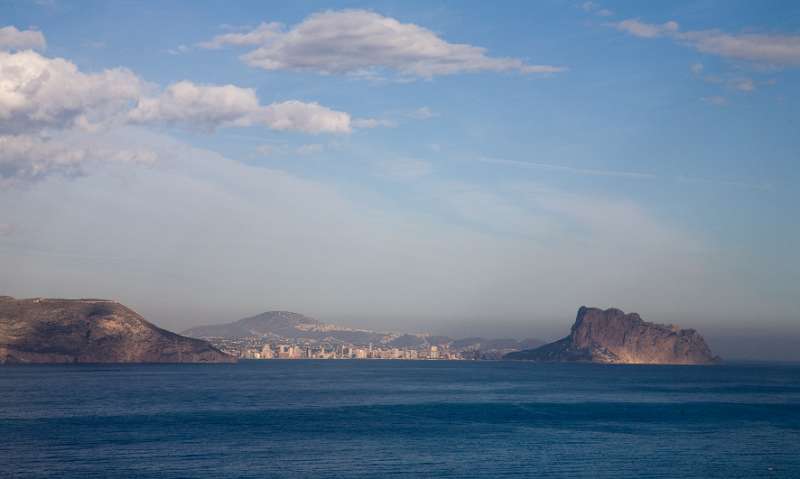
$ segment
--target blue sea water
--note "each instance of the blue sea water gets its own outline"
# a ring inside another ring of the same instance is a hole
[[[693,367],[446,361],[248,361],[233,365],[88,365],[0,367],[0,478],[215,478],[326,477],[482,477],[703,478],[800,477],[800,365],[750,364]]]

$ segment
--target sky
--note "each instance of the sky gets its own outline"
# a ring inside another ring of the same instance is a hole
[[[566,334],[580,305],[617,308],[640,313],[646,320],[697,328],[723,356],[800,360],[800,257],[798,246],[800,131],[800,3],[787,1],[599,2],[361,2],[90,2],[0,0],[0,292],[17,297],[100,297],[120,300],[159,325],[178,331],[200,324],[231,321],[266,310],[291,310],[347,326],[466,335],[556,337]]]

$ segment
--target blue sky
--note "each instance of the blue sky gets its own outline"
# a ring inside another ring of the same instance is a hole
[[[0,288],[14,295],[101,295],[124,300],[171,328],[281,307],[351,324],[392,328],[435,329],[461,319],[560,326],[584,303],[639,311],[645,318],[719,328],[760,327],[800,334],[797,304],[800,258],[797,252],[798,108],[800,57],[800,5],[794,2],[506,2],[500,8],[484,2],[126,2],[0,2],[0,51],[5,50],[0,82],[0,260],[10,265],[0,273]],[[176,300],[161,304],[151,298],[164,292]]]

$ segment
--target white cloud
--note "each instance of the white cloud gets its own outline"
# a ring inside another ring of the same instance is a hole
[[[651,24],[642,22],[637,19],[628,19],[612,24],[617,29],[638,37],[645,38],[655,38],[667,34],[677,32],[679,28],[678,22],[670,21],[660,24]]]
[[[447,42],[428,29],[365,10],[344,10],[315,13],[288,30],[276,23],[262,24],[252,32],[221,35],[201,45],[207,48],[218,48],[224,45],[250,45],[258,47],[241,57],[249,65],[267,70],[292,70],[311,71],[326,74],[339,74],[344,73],[373,76],[375,70],[391,70],[405,77],[428,78],[439,75],[485,71],[518,71],[524,73],[558,73],[566,68],[548,65],[531,65],[518,58],[489,57],[484,48]]]
[[[435,112],[428,107],[424,106],[417,109],[410,113],[409,116],[412,118],[419,119],[423,120],[439,116],[439,114]]]
[[[197,85],[188,81],[182,81],[169,86],[158,96],[141,99],[135,108],[130,111],[129,116],[131,121],[139,123],[159,122],[174,123],[186,123],[207,128],[212,128],[222,125],[250,122],[251,116],[261,108],[256,94],[253,89],[242,88],[231,85],[217,86]]]
[[[377,161],[374,165],[378,176],[392,179],[403,180],[409,180],[419,178],[432,174],[432,165],[427,161],[411,158],[399,158],[397,159],[389,159]]]
[[[179,46],[173,49],[168,49],[167,52],[168,53],[172,55],[178,55],[186,53],[190,51],[190,47],[189,47],[185,45],[179,45]]]
[[[680,34],[678,38],[690,45],[700,52],[759,63],[782,66],[800,66],[800,36],[794,35],[742,34],[737,35],[724,33],[718,30],[709,30],[707,31],[690,31]]]
[[[262,23],[252,31],[245,33],[231,33],[215,36],[212,40],[198,44],[199,47],[207,49],[219,49],[227,45],[242,46],[249,46],[263,44],[277,37],[282,33],[283,25],[275,21],[270,23]]]
[[[42,128],[68,128],[79,127],[87,129],[114,118],[129,108],[131,104],[139,98],[145,88],[145,83],[129,70],[120,68],[105,70],[99,73],[83,74],[71,62],[58,58],[48,58],[30,50],[14,53],[0,52],[0,70],[2,74],[0,81],[0,133],[18,133],[36,131]]]
[[[332,110],[315,102],[307,103],[295,100],[271,104],[259,111],[253,118],[254,122],[263,124],[275,130],[286,130],[299,131],[307,133],[347,133],[351,131],[351,118],[348,113]]]
[[[669,21],[662,24],[653,24],[642,22],[637,19],[629,19],[617,23],[609,24],[617,29],[642,38],[652,38],[667,36],[674,40],[689,46],[700,52],[761,64],[780,66],[800,66],[800,35],[762,34],[754,33],[732,34],[723,32],[719,30],[685,31],[680,31],[678,23],[674,21]]]
[[[81,176],[85,174],[85,169],[89,164],[106,162],[119,163],[133,163],[151,165],[156,161],[156,156],[152,151],[141,149],[123,149],[111,147],[87,138],[52,138],[30,135],[0,135],[0,188],[7,187],[39,180],[51,175],[70,176]]]
[[[589,13],[593,13],[598,16],[604,17],[613,16],[614,14],[611,10],[603,8],[595,2],[590,1],[586,1],[579,6],[584,12]]]
[[[44,50],[46,47],[46,41],[44,36],[41,32],[34,30],[19,30],[13,26],[0,27],[0,50],[20,50],[33,49]]]
[[[143,98],[129,114],[130,120],[137,123],[162,123],[180,124],[212,130],[218,127],[263,125],[276,130],[289,130],[310,133],[347,133],[351,131],[351,119],[349,114],[333,110],[313,102],[309,103],[293,100],[261,106],[254,90],[230,85],[217,86],[209,85],[198,85],[188,81],[182,81],[169,86],[157,97]]]
[[[256,147],[255,151],[259,156],[272,157],[276,156],[285,157],[292,154],[304,156],[315,155],[321,153],[331,146],[318,143],[303,144],[295,147],[291,147],[285,143],[278,143],[276,144],[263,144]]]
[[[147,95],[154,89],[129,70],[120,68],[105,70],[99,73],[83,73],[71,62],[58,58],[48,58],[30,50],[16,53],[0,52],[0,69],[4,73],[0,85],[0,133],[15,133],[34,132],[46,128],[66,129],[75,128],[91,129],[113,121],[129,121],[140,124],[155,123],[176,123],[204,129],[212,129],[222,126],[243,126],[262,125],[272,129],[298,131],[309,133],[346,133],[351,131],[351,116],[347,113],[330,109],[315,102],[292,100],[261,106],[254,90],[230,85],[198,85],[186,80],[171,85],[158,95]]]
[[[352,129],[352,120],[348,113],[330,109],[317,103],[292,100],[262,105],[253,89],[227,85],[198,85],[188,81],[177,82],[160,91],[155,85],[148,84],[131,71],[123,68],[108,69],[95,73],[84,73],[76,65],[62,58],[49,58],[31,50],[14,52],[0,51],[0,133],[3,149],[0,153],[0,178],[4,186],[40,179],[51,174],[73,176],[86,173],[88,165],[103,161],[145,163],[153,159],[128,149],[113,150],[113,145],[106,143],[99,147],[97,141],[100,135],[87,136],[81,141],[64,141],[65,137],[77,132],[106,134],[131,124],[146,125],[173,124],[210,131],[220,127],[264,126],[273,130],[311,133],[349,133]]]
[[[368,129],[380,127],[393,127],[397,126],[396,122],[392,120],[386,119],[364,118],[354,119],[352,125],[357,128],[361,128]]]
[[[696,75],[697,75],[701,74],[704,70],[704,65],[701,63],[695,63],[690,66],[690,70]]]

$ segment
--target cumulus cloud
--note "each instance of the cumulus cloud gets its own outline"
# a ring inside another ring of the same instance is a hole
[[[176,123],[188,123],[204,127],[212,128],[224,124],[241,124],[249,119],[252,114],[261,108],[255,90],[237,87],[233,85],[213,86],[197,85],[188,81],[182,81],[168,86],[159,96],[141,99],[129,115],[130,120],[139,123],[157,122]]]
[[[0,27],[0,50],[20,50],[33,49],[44,50],[46,47],[46,41],[44,36],[41,32],[34,30],[19,30],[13,26]]]
[[[752,33],[734,34],[726,33],[717,29],[696,31],[681,31],[677,22],[669,21],[662,24],[654,24],[642,22],[637,19],[629,19],[610,25],[619,30],[641,38],[653,38],[667,36],[678,42],[689,46],[700,52],[735,59],[749,61],[754,63],[781,66],[800,66],[800,35],[765,34]]]
[[[101,162],[149,164],[155,163],[156,155],[152,151],[141,149],[118,149],[91,141],[59,138],[51,138],[33,135],[0,135],[0,188],[41,180],[49,175],[72,176],[84,176],[88,164]]]
[[[345,73],[370,76],[377,70],[391,70],[405,77],[422,78],[468,72],[491,71],[513,71],[550,74],[565,71],[564,67],[529,64],[520,59],[488,56],[485,48],[447,42],[428,29],[365,10],[344,10],[315,13],[288,30],[277,23],[262,24],[251,32],[220,35],[199,45],[206,48],[220,48],[225,45],[257,47],[241,57],[248,65],[267,70],[290,70],[311,71],[324,74],[338,74]]]
[[[128,69],[117,68],[91,73],[80,71],[74,63],[61,58],[50,58],[31,50],[0,51],[0,137],[2,148],[0,155],[0,180],[4,186],[40,179],[51,174],[74,176],[85,173],[87,165],[102,161],[143,163],[153,159],[127,150],[113,151],[111,144],[97,149],[96,141],[100,135],[132,124],[149,126],[170,124],[210,131],[220,127],[264,126],[273,130],[311,133],[350,133],[355,123],[348,113],[334,110],[314,102],[291,100],[262,105],[253,89],[227,85],[200,85],[187,81],[177,82],[161,90],[155,85],[147,83]],[[62,138],[76,132],[95,134],[96,138],[80,142],[65,142]],[[373,124],[357,123],[361,127],[383,126],[377,121]]]
[[[187,81],[182,81],[169,86],[159,96],[142,99],[129,115],[130,120],[137,123],[159,122],[186,125],[211,130],[221,126],[242,126],[262,125],[277,130],[289,130],[310,133],[346,133],[351,131],[351,119],[348,113],[333,110],[313,102],[309,103],[294,100],[262,106],[254,90],[230,85],[218,86],[200,85]]]
[[[264,124],[275,130],[287,130],[300,131],[308,133],[346,133],[351,131],[351,118],[348,113],[332,110],[315,102],[307,103],[294,100],[278,103],[274,103],[260,110],[254,117],[255,122]]]
[[[213,129],[220,126],[243,126],[262,125],[275,130],[314,133],[346,133],[351,131],[351,116],[347,113],[330,109],[317,103],[292,100],[261,106],[254,90],[230,85],[199,85],[185,80],[170,85],[159,94],[151,94],[155,89],[129,70],[121,68],[110,69],[97,73],[82,73],[72,62],[59,58],[48,58],[30,50],[16,53],[0,52],[0,69],[3,75],[0,85],[0,133],[21,133],[38,131],[44,128],[68,129],[77,127],[88,130],[113,121],[142,124],[155,123],[176,123],[204,129]]]
[[[121,68],[110,69],[97,73],[83,73],[71,62],[58,58],[48,58],[29,50],[15,53],[0,52],[0,71],[2,75],[0,83],[0,133],[21,133],[48,127],[59,129],[77,127],[88,129],[117,116],[129,108],[142,95],[145,83],[129,70]]]

